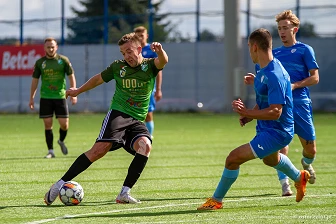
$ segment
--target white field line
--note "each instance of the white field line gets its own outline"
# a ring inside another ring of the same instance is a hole
[[[110,214],[115,213],[134,211],[138,211],[143,210],[161,208],[176,207],[194,205],[199,205],[203,202],[196,202],[192,203],[172,204],[161,205],[137,208],[123,209],[100,212],[89,213],[70,215],[66,215],[59,217],[52,218],[35,221],[29,222],[25,224],[38,224],[52,222],[54,221],[67,219],[88,217],[96,215]],[[229,202],[250,201],[256,201],[267,200],[292,198],[294,196],[288,197],[282,197],[276,196],[278,197],[274,197],[252,198],[247,198],[235,199],[229,200],[231,199],[225,199],[224,202]],[[335,197],[336,195],[334,194],[329,194],[325,195],[308,195],[304,197],[306,198],[323,197]],[[164,222],[153,222],[153,224],[156,223],[160,224],[161,223],[166,223]],[[336,215],[328,215],[331,216],[336,216]],[[181,222],[180,220],[176,223]],[[192,221],[195,222],[195,220]]]

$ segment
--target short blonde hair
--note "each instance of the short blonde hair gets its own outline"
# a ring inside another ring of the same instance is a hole
[[[289,20],[295,27],[299,27],[300,23],[300,21],[298,17],[290,10],[284,10],[284,11],[275,16],[276,20],[277,23],[282,20]]]
[[[129,33],[122,36],[118,42],[118,46],[120,46],[128,42],[131,42],[136,44],[140,46],[141,46],[141,45],[138,35],[137,35],[133,32],[134,33]]]
[[[139,26],[133,29],[135,30],[132,30],[136,33],[141,32],[141,33],[147,31],[147,29],[143,26]]]

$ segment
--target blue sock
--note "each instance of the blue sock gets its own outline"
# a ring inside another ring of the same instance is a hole
[[[280,159],[279,163],[275,166],[273,168],[282,172],[285,174],[294,181],[296,182],[299,181],[300,175],[300,170],[297,169],[286,155],[280,153]]]
[[[289,177],[285,176],[287,175],[282,172],[278,170],[277,169],[277,173],[279,180],[287,179]]]
[[[236,180],[239,174],[239,169],[235,170],[230,170],[226,168],[225,167],[220,181],[213,195],[213,198],[218,201],[222,201],[224,197],[230,188],[231,186]]]
[[[303,160],[307,165],[312,164],[315,159],[315,157],[311,159],[303,156]]]
[[[153,136],[154,126],[154,121],[150,121],[145,123],[148,130],[151,136]]]

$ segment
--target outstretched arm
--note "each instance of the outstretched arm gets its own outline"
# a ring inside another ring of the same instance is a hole
[[[318,69],[312,69],[309,71],[310,75],[310,76],[300,81],[293,83],[292,84],[292,90],[299,88],[301,88],[310,86],[315,85],[319,83],[319,74]]]
[[[255,107],[252,109],[247,109],[242,101],[239,99],[240,100],[235,100],[232,102],[232,106],[233,110],[239,114],[240,116],[253,119],[264,120],[278,120],[281,115],[283,106],[280,104],[272,104],[267,108],[262,109],[258,109]]]
[[[78,88],[70,88],[70,89],[66,91],[66,97],[71,96],[71,97],[75,97],[80,94],[96,87],[99,85],[100,85],[105,82],[104,81],[102,78],[100,73],[99,73],[89,79],[87,82],[77,89]]]
[[[157,56],[158,56],[154,61],[155,65],[158,69],[162,69],[168,62],[168,56],[166,52],[163,49],[161,44],[157,42],[153,42],[150,47],[152,51],[156,52]]]

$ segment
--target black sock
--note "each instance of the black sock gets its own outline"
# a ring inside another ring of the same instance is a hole
[[[126,177],[123,186],[128,186],[126,187],[132,188],[137,181],[141,174],[149,158],[140,154],[136,153],[135,157],[134,158],[129,167],[127,176]]]
[[[62,130],[60,127],[59,132],[60,136],[59,140],[63,142],[67,134],[67,130]]]
[[[45,137],[48,148],[49,149],[53,149],[53,133],[52,129],[50,130],[45,130]]]
[[[84,153],[77,158],[68,170],[61,179],[65,181],[69,181],[76,177],[78,175],[89,167],[92,163],[87,157]]]

